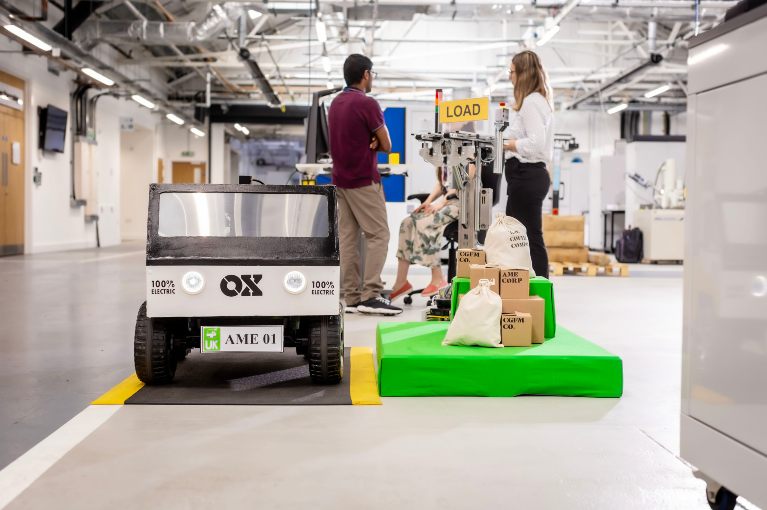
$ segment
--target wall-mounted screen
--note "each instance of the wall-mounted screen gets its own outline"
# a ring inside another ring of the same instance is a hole
[[[39,109],[39,146],[41,150],[63,153],[65,148],[67,121],[67,112],[49,104],[47,107]]]

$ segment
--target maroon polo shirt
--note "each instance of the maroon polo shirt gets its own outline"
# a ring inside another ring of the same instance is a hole
[[[331,182],[340,188],[350,189],[362,187],[381,182],[377,168],[377,151],[370,149],[371,139],[375,131],[385,125],[382,111],[377,101],[358,89],[348,87],[333,100],[329,109],[328,124],[333,165]]]

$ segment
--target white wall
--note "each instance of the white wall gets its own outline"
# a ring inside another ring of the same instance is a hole
[[[161,126],[160,130],[162,133],[161,141],[163,149],[164,178],[158,177],[157,182],[172,182],[172,161],[180,161],[196,163],[205,163],[207,168],[208,162],[208,144],[207,137],[198,137],[190,132],[187,126],[178,126],[168,121],[164,121]],[[181,154],[186,151],[190,151],[194,154],[188,157]]]
[[[228,175],[228,169],[226,159],[226,154],[228,151],[225,144],[225,124],[216,123],[211,125],[209,136],[210,136],[210,183],[221,184],[227,183]]]
[[[96,224],[84,222],[84,207],[73,208],[70,204],[71,182],[71,131],[67,131],[65,153],[44,153],[38,149],[38,119],[37,108],[51,104],[68,111],[70,110],[70,94],[73,89],[74,73],[62,72],[58,77],[48,71],[46,59],[35,55],[25,55],[19,52],[19,45],[0,37],[0,51],[7,51],[0,62],[0,69],[26,81],[25,104],[26,157],[25,180],[25,252],[30,253],[91,247],[96,246]],[[153,132],[158,116],[130,101],[107,98],[98,101],[96,139],[98,144],[93,149],[93,172],[97,201],[95,209],[99,215],[99,230],[102,246],[120,243],[120,151],[119,120],[120,116],[132,116],[137,125],[148,127]],[[42,184],[38,187],[31,182],[35,167],[42,173]],[[158,143],[149,148],[154,157],[158,152]],[[72,116],[70,111],[69,121],[71,128]]]
[[[121,239],[126,240],[134,240],[145,239],[147,234],[148,194],[148,186],[153,180],[157,172],[153,172],[154,163],[152,154],[142,149],[147,146],[153,144],[155,133],[151,130],[139,126],[133,131],[122,131],[120,139],[121,143],[120,158],[121,175],[120,184],[120,207]]]

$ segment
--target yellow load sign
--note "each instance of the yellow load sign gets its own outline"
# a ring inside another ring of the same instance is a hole
[[[439,104],[440,123],[450,123],[485,120],[489,120],[489,98],[486,97],[449,101],[444,101]]]

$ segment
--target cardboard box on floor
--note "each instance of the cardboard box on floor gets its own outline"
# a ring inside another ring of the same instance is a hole
[[[513,314],[502,314],[501,323],[501,336],[503,347],[523,347],[532,345],[532,316],[528,313],[515,313]]]
[[[523,269],[505,267],[501,267],[499,276],[500,278],[500,294],[501,298],[526,298],[530,296],[529,270]]]
[[[584,263],[588,262],[589,253],[587,248],[563,248],[549,247],[547,246],[548,257],[550,262],[561,262]]]
[[[531,315],[532,321],[532,343],[543,343],[545,336],[545,300],[537,296],[529,296],[531,297],[520,299],[502,299],[502,314],[523,313],[527,313]]]
[[[470,278],[470,266],[473,264],[478,264],[482,265],[486,263],[486,255],[484,251],[475,249],[458,249],[456,256],[457,263],[456,274],[457,277]]]
[[[552,231],[544,231],[543,235],[545,244],[547,247],[570,248],[580,248],[584,247],[584,232],[580,231],[560,231],[554,230]]]
[[[499,266],[495,265],[484,265],[472,264],[470,267],[471,290],[478,286],[481,279],[486,279],[490,281],[491,286],[491,290],[497,294],[500,294],[500,290],[499,286],[500,280],[499,276],[500,270]]]
[[[543,215],[543,229],[544,233],[547,231],[574,231],[584,233],[585,218],[581,215]]]

